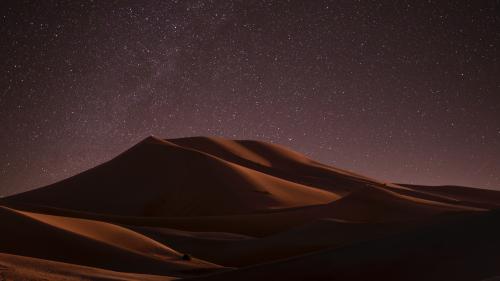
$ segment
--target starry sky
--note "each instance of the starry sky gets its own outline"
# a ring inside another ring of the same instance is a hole
[[[262,140],[285,145],[319,161],[387,181],[426,184],[451,184],[500,189],[500,1],[275,1],[265,0],[217,1],[180,0],[166,1],[7,1],[0,3],[0,196],[42,186],[68,177],[112,158],[148,135],[170,138],[199,135]]]

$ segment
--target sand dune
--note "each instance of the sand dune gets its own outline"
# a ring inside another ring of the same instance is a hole
[[[143,273],[163,274],[177,276],[185,276],[189,271],[214,270],[220,267],[214,264],[195,259],[188,262],[181,259],[182,254],[145,236],[119,226],[103,222],[38,214],[19,211],[4,207],[0,207],[0,219],[7,227],[3,228],[0,238],[0,248],[2,252],[47,259],[70,263],[130,272]]]
[[[77,281],[90,280],[123,281],[166,281],[178,279],[172,277],[155,275],[127,273],[107,270],[103,269],[46,260],[0,253],[0,280],[10,280],[57,281]]]
[[[465,204],[479,204],[487,208],[496,208],[500,207],[500,193],[497,191],[466,187],[458,186],[429,186],[407,185],[402,185],[414,190],[431,194],[439,196],[444,196],[450,198],[452,198],[458,202],[462,202]]]
[[[272,209],[277,209],[328,203],[341,197],[340,195],[313,187],[292,182],[269,175],[193,150],[184,148],[160,139],[149,138],[111,161],[76,176],[50,186],[10,197],[8,201],[47,205],[61,208],[110,214],[144,216],[173,216],[222,215],[248,213]]]
[[[331,176],[330,172],[334,172],[359,179],[377,182],[377,180],[373,179],[342,169],[325,165],[309,158],[304,155],[291,150],[285,147],[275,144],[252,140],[231,140],[214,137],[191,137],[189,138],[167,139],[168,141],[184,147],[196,149],[232,162],[239,163],[253,163],[258,165],[288,172],[297,172],[301,174],[308,174],[311,176],[319,176],[327,174]]]
[[[342,193],[354,190],[361,185],[367,182],[377,182],[376,180],[359,175],[349,171],[325,165],[308,158],[303,155],[278,145],[250,140],[231,140],[213,137],[189,137],[191,138],[167,139],[166,141],[188,148],[197,150],[245,167],[278,177],[304,184],[311,185],[338,193]]]
[[[401,194],[387,189],[387,187],[370,185],[365,184],[362,188],[328,204],[324,204],[249,214],[233,215],[174,217],[128,217],[66,211],[41,207],[35,208],[30,206],[26,208],[39,212],[52,213],[90,219],[107,221],[115,223],[138,226],[164,227],[191,231],[236,233],[245,235],[261,237],[285,231],[288,229],[300,226],[322,218],[330,218],[349,221],[370,223],[401,222],[419,220],[423,220],[439,214],[468,211],[483,211],[484,209],[457,204],[451,204],[447,201],[443,202]],[[421,195],[415,191],[414,196]]]
[[[0,278],[26,280],[171,280],[175,278],[201,280],[480,280],[499,276],[500,248],[500,192],[463,187],[432,187],[385,183],[344,170],[319,163],[304,156],[277,145],[254,141],[199,137],[175,139],[164,139],[149,137],[110,161],[66,180],[31,191],[0,199],[0,219],[4,224],[0,238]]]
[[[350,242],[367,240],[391,233],[397,233],[415,227],[411,224],[397,223],[359,223],[329,219],[322,219],[282,232],[260,238],[250,237],[223,237],[213,236],[208,233],[198,233],[194,235],[189,232],[180,232],[176,230],[161,228],[141,227],[133,228],[138,232],[153,238],[158,241],[168,243],[177,249],[191,253],[198,257],[229,267],[238,267],[252,265],[310,253],[321,249],[343,245]]]
[[[230,271],[188,280],[259,280],[268,278],[272,276],[282,278],[281,280],[454,280],[482,280],[499,274],[500,250],[500,213],[498,211],[479,214],[466,214],[454,219],[441,221],[430,226],[412,231],[354,244],[335,249],[329,249],[307,255]]]

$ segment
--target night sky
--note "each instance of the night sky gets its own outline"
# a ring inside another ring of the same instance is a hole
[[[149,135],[170,138],[199,135],[262,140],[285,145],[322,162],[388,181],[427,184],[453,184],[500,189],[500,1],[166,1],[0,1],[0,194],[4,195],[37,187],[65,178],[110,159]]]

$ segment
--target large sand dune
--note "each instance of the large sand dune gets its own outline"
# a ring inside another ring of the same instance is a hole
[[[500,275],[500,218],[497,210],[500,206],[500,192],[453,186],[435,187],[385,183],[344,170],[322,164],[280,146],[256,141],[198,137],[167,140],[149,137],[110,161],[73,177],[45,187],[0,199],[0,220],[3,224],[0,240],[0,277],[9,280],[157,280],[187,279],[206,280],[481,280]]]
[[[320,204],[324,204],[339,199],[340,195],[317,188],[289,181],[253,170],[196,150],[182,147],[169,142],[150,137],[109,162],[76,176],[47,187],[11,197],[11,201],[53,206],[63,208],[109,214],[144,216],[183,216],[206,215],[226,215]]]

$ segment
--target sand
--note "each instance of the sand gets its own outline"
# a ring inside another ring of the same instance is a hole
[[[149,137],[106,163],[57,183],[27,192],[0,199],[0,220],[3,224],[0,240],[0,277],[9,280],[332,280],[483,280],[500,275],[500,218],[497,210],[500,206],[500,192],[466,187],[445,186],[435,187],[386,183],[345,170],[322,164],[281,146],[255,141],[200,137],[173,139]]]

